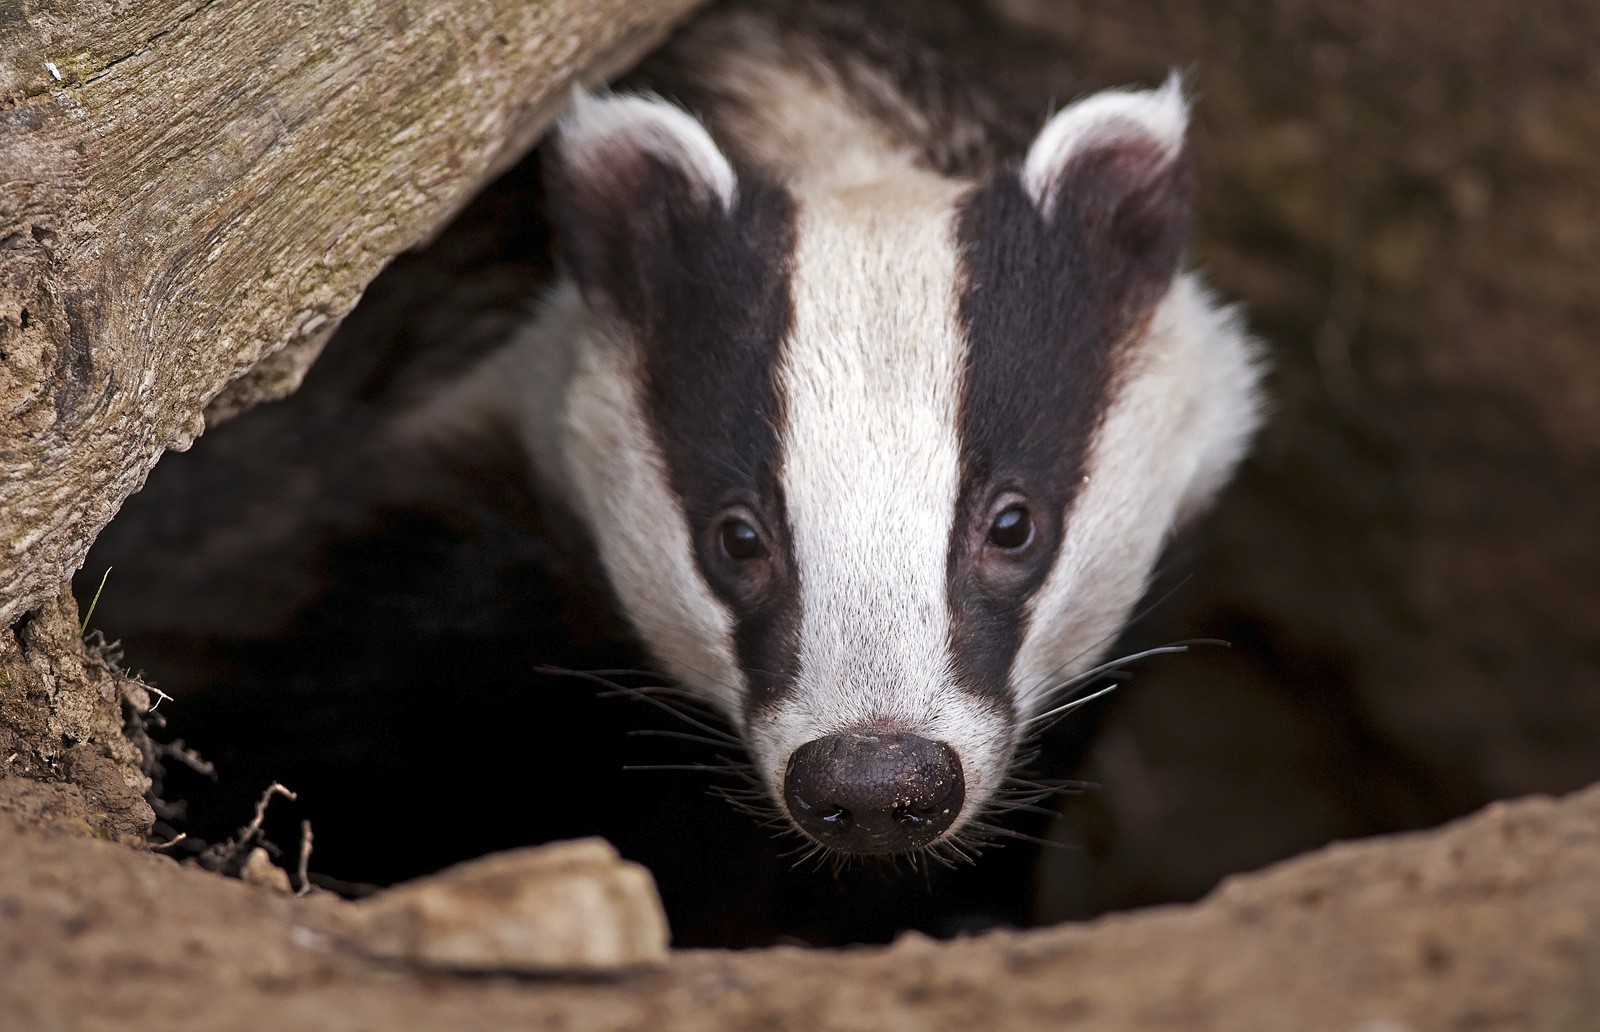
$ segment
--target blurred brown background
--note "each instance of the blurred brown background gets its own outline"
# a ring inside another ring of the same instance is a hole
[[[1094,844],[1087,890],[1058,885],[1067,911],[1198,895],[1219,877],[1336,838],[1428,825],[1504,796],[1570,790],[1600,778],[1600,6],[1591,2],[1225,2],[1144,4],[998,0],[1007,16],[1057,37],[1095,81],[1154,80],[1170,65],[1188,69],[1197,104],[1202,190],[1198,261],[1224,296],[1241,300],[1272,355],[1274,413],[1245,472],[1206,531],[1194,578],[1152,618],[1148,637],[1213,634],[1236,644],[1152,666],[1129,681],[1093,756],[1102,814],[1078,819]]]

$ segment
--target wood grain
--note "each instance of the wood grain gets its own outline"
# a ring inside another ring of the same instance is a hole
[[[293,390],[331,333],[386,261],[430,235],[482,184],[531,146],[561,107],[571,83],[606,79],[639,57],[693,6],[694,0],[470,0],[441,4],[413,0],[289,3],[278,0],[150,0],[136,5],[67,1],[0,5],[0,627],[53,596],[81,562],[92,540],[166,449],[185,449],[207,424]]]

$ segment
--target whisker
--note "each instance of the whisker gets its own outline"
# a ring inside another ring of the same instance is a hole
[[[1057,811],[1038,805],[1034,802],[1021,802],[995,807],[988,812],[988,816],[997,817],[1018,812],[1050,817],[1057,817]]]
[[[651,694],[638,688],[619,684],[602,676],[588,672],[549,666],[534,667],[538,672],[571,677],[598,684],[641,700],[661,710],[717,739],[722,745],[743,747],[742,741],[727,732],[712,726],[668,704]]]
[[[793,830],[783,816],[764,794],[742,793],[723,786],[711,786],[708,790],[711,795],[724,801],[738,812],[756,818],[758,822],[781,821],[781,825],[771,825],[785,830]]]
[[[1042,781],[1011,775],[998,794],[1004,796],[1006,792],[1017,787],[1046,796],[1055,795],[1080,794],[1087,791],[1100,789],[1099,785],[1089,781],[1062,779],[1049,781]]]
[[[715,715],[715,711],[705,706],[703,700],[697,695],[685,689],[664,685],[653,685],[649,686],[619,686],[607,691],[597,693],[598,698],[636,697],[643,696],[671,699],[685,706],[708,716]]]
[[[1031,728],[1035,725],[1064,715],[1112,692],[1119,688],[1121,684],[1113,684],[1109,686],[1082,697],[1063,704],[1055,708],[1036,715],[1023,724],[1023,728]]]
[[[1056,686],[1041,692],[1036,690],[1033,695],[1046,699],[1056,695],[1064,690],[1103,675],[1113,673],[1116,667],[1161,655],[1184,653],[1198,645],[1216,645],[1229,648],[1230,643],[1219,639],[1188,639],[1131,653],[1106,661],[1070,677]]]
[[[1156,610],[1169,601],[1192,579],[1193,574],[1186,574],[1169,588],[1143,606],[1119,626],[1081,649],[1051,672],[1040,678],[1038,684],[1043,684],[1059,676],[1060,671],[1069,667],[1083,657],[1100,649],[1122,635],[1129,629],[1148,619]],[[1167,572],[1159,568],[1152,573],[1151,582],[1159,581]],[[1024,697],[1031,697],[1035,692],[1030,690]]]
[[[1066,848],[1066,844],[987,822],[974,822],[973,828],[987,835],[996,836],[1042,846],[1054,848]]]
[[[747,769],[727,768],[739,775],[740,779],[746,782],[747,787],[739,788],[726,788],[722,790],[737,798],[764,802],[770,802],[770,797],[764,788],[751,776],[751,772]]]
[[[730,743],[725,740],[691,733],[662,729],[645,728],[627,731],[626,736],[633,737],[664,738],[684,741],[716,747],[727,747]]]
[[[1073,710],[1115,689],[1117,684],[1080,698],[1073,698],[1100,676],[1129,674],[1118,668],[1138,661],[1163,655],[1182,653],[1201,645],[1214,645],[1231,648],[1231,643],[1218,639],[1187,639],[1139,651],[1106,661],[1080,673],[1045,691],[1034,691],[1034,696],[1047,699],[1051,698],[1071,700],[1033,716],[1022,723],[1023,737],[1018,746],[1019,750],[1037,742],[1057,722]]]
[[[655,679],[661,677],[658,672],[641,668],[614,668],[608,669],[594,668],[584,672],[593,675],[608,678],[623,676],[635,676]],[[568,672],[564,670],[560,672]]]
[[[976,850],[972,856],[963,850],[962,845],[953,840],[946,840],[943,844],[950,853],[953,854],[953,858],[967,864],[972,864],[975,860]],[[970,843],[962,843],[968,845],[970,849]]]
[[[737,773],[725,767],[709,764],[684,763],[686,764],[625,764],[620,769],[627,771],[687,771],[712,773],[726,775],[731,775]]]

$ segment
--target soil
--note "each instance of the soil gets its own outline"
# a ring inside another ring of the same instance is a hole
[[[68,783],[83,800],[96,828],[109,837],[142,844],[155,817],[144,795],[150,787],[142,753],[124,733],[125,711],[144,713],[154,700],[144,685],[119,670],[116,653],[98,634],[86,641],[70,590],[63,589],[59,596],[0,635],[0,775]]]
[[[1600,1012],[1593,1008],[1600,912],[1600,787],[1571,797],[1498,804],[1468,820],[1432,832],[1333,846],[1266,871],[1229,880],[1199,905],[1165,907],[1030,933],[996,932],[940,944],[910,933],[888,948],[677,951],[665,969],[601,980],[524,979],[422,972],[365,960],[341,941],[343,901],[329,895],[298,899],[89,837],[73,790],[10,778],[0,788],[0,1012],[17,1032],[250,1028],[256,1030],[454,1029],[723,1030],[1055,1029],[1264,1032],[1595,1032]]]

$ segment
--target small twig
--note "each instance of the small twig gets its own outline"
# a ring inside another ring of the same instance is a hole
[[[170,848],[182,842],[188,838],[188,832],[179,832],[171,839],[165,843],[153,844],[148,847],[152,850],[162,850]]]
[[[178,761],[197,773],[214,779],[216,775],[215,766],[199,755],[197,751],[187,746],[182,739],[176,739],[170,743],[156,743],[162,758],[170,758]]]
[[[296,894],[302,896],[308,895],[313,887],[309,880],[308,867],[313,845],[313,835],[310,820],[301,820],[301,844],[297,872],[299,887]]]
[[[267,808],[273,796],[280,794],[291,801],[297,801],[297,794],[277,782],[273,782],[263,794],[257,804],[255,814],[251,822],[242,829],[238,838],[238,843],[241,849],[250,842],[259,837]]]

